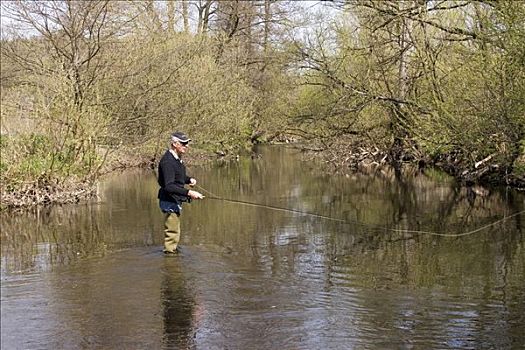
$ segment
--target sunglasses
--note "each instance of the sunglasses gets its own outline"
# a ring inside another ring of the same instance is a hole
[[[189,143],[190,142],[180,142],[179,140],[179,142],[182,146],[187,147]]]

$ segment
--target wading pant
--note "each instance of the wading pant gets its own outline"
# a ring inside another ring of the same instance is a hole
[[[180,219],[176,213],[165,213],[165,229],[164,252],[174,253],[176,249],[178,243],[180,239]]]

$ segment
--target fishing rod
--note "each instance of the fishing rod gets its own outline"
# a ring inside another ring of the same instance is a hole
[[[295,209],[263,204],[240,200],[230,199],[218,196],[210,191],[206,190],[202,186],[196,185],[200,190],[209,195],[205,198],[216,200],[232,203],[240,204],[248,206],[265,208],[273,210],[295,213],[343,223],[350,224],[354,224],[378,230],[390,231],[400,233],[404,233],[425,234],[446,237],[458,237],[470,235],[481,231],[517,216],[525,213],[525,210],[522,210],[478,228],[470,231],[459,233],[443,233],[432,231],[401,229],[390,228],[383,226],[368,224],[354,220],[347,220],[318,214]]]
[[[229,199],[221,197],[216,196],[199,186],[198,187],[204,192],[206,192],[211,195],[205,198],[228,202],[241,204],[249,206],[265,208],[280,211],[290,212],[300,214],[316,217],[328,220],[346,223],[347,221],[343,219],[335,218],[323,215],[302,211],[297,209],[293,209],[264,204],[262,204],[251,202],[239,200]]]
[[[383,230],[402,233],[426,234],[447,237],[460,237],[476,233],[505,221],[511,218],[525,213],[525,210],[520,211],[488,224],[473,230],[461,233],[441,233],[433,231],[414,230],[404,229],[398,229],[382,226],[363,223],[355,220],[346,220],[304,211],[282,207],[251,202],[220,197],[205,189],[200,186],[198,186],[202,191],[210,194],[207,198],[217,200],[233,203],[241,204],[249,206],[260,207],[275,210],[289,212],[316,217],[333,221],[350,224],[355,224],[379,230]]]

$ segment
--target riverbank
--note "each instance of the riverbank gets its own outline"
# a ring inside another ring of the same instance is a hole
[[[161,155],[152,155],[124,154],[120,152],[115,152],[110,156],[98,175],[94,180],[71,177],[64,179],[37,178],[33,181],[23,183],[17,190],[6,191],[2,185],[0,210],[21,210],[43,205],[77,203],[95,199],[98,195],[97,186],[99,179],[117,172],[135,168],[145,168],[156,169],[158,159]],[[490,186],[505,185],[521,190],[525,190],[525,178],[511,173],[499,178],[496,172],[490,170],[498,169],[493,166],[488,165],[484,167],[479,166],[471,171],[461,169],[452,162],[446,160],[434,161],[419,159],[407,153],[400,163],[399,173],[406,177],[431,169],[436,169],[454,178],[460,183],[468,186],[475,185]],[[325,163],[329,167],[325,172],[347,175],[357,172],[370,175],[393,167],[389,162],[389,155],[377,148],[353,147],[354,148],[332,147],[326,150],[306,148],[302,146],[285,143],[303,150],[307,153],[307,157],[314,157]],[[194,148],[186,158],[186,163],[190,166],[199,166],[218,159],[230,159],[238,156],[230,154],[219,154],[201,149]]]
[[[392,155],[373,146],[361,145],[357,146],[339,145],[335,144],[325,149],[316,149],[301,147],[310,156],[318,158],[330,167],[330,172],[344,174],[346,175],[355,172],[370,174],[389,168],[398,168],[399,174],[410,176],[418,172],[423,172],[431,169],[440,171],[455,179],[459,183],[466,186],[478,185],[485,186],[508,186],[521,191],[525,190],[525,177],[520,170],[525,167],[525,154],[518,158],[514,163],[514,172],[507,169],[502,169],[497,162],[492,160],[498,157],[487,157],[473,164],[467,164],[464,158],[456,157],[452,155],[436,157],[434,158],[420,154],[405,152],[400,155],[399,160],[395,167],[391,161]]]
[[[96,199],[98,195],[98,184],[101,179],[118,172],[136,168],[144,168],[156,169],[158,160],[161,155],[149,155],[125,153],[121,151],[114,151],[107,157],[106,161],[96,174],[84,177],[72,175],[67,177],[53,176],[48,175],[38,177],[33,180],[17,184],[16,188],[2,184],[0,195],[1,200],[0,211],[13,210],[29,210],[34,207],[53,204],[59,204],[78,203]],[[184,161],[190,166],[199,166],[218,158],[228,158],[232,156],[220,155],[202,149],[194,148]]]

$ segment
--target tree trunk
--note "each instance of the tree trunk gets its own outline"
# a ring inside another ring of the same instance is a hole
[[[188,34],[189,32],[189,23],[188,6],[188,2],[184,0],[182,0],[182,15],[184,28],[184,32]]]
[[[167,21],[168,29],[167,27],[168,32],[175,32],[175,2],[173,1],[168,1],[167,4]]]
[[[209,28],[210,11],[213,0],[207,0],[204,8],[204,12],[202,24],[202,28],[201,32],[206,34]]]
[[[408,51],[410,43],[408,23],[408,19],[401,17],[399,24],[399,33],[398,48],[399,52],[398,81],[398,94],[397,98],[402,101],[406,99],[408,87]],[[394,130],[394,141],[392,147],[393,160],[396,168],[398,167],[402,159],[404,152],[404,140],[406,137],[407,133],[404,127],[398,122],[406,120],[406,116],[401,104],[396,104],[393,109],[394,116],[393,116],[395,125]],[[399,1],[399,12],[403,12],[406,7],[411,5],[406,3],[406,1]]]
[[[265,0],[264,5],[264,33],[263,46],[265,57],[266,58],[267,53],[268,49],[268,45],[270,33],[270,25],[271,13],[270,4],[271,4],[270,0]]]

